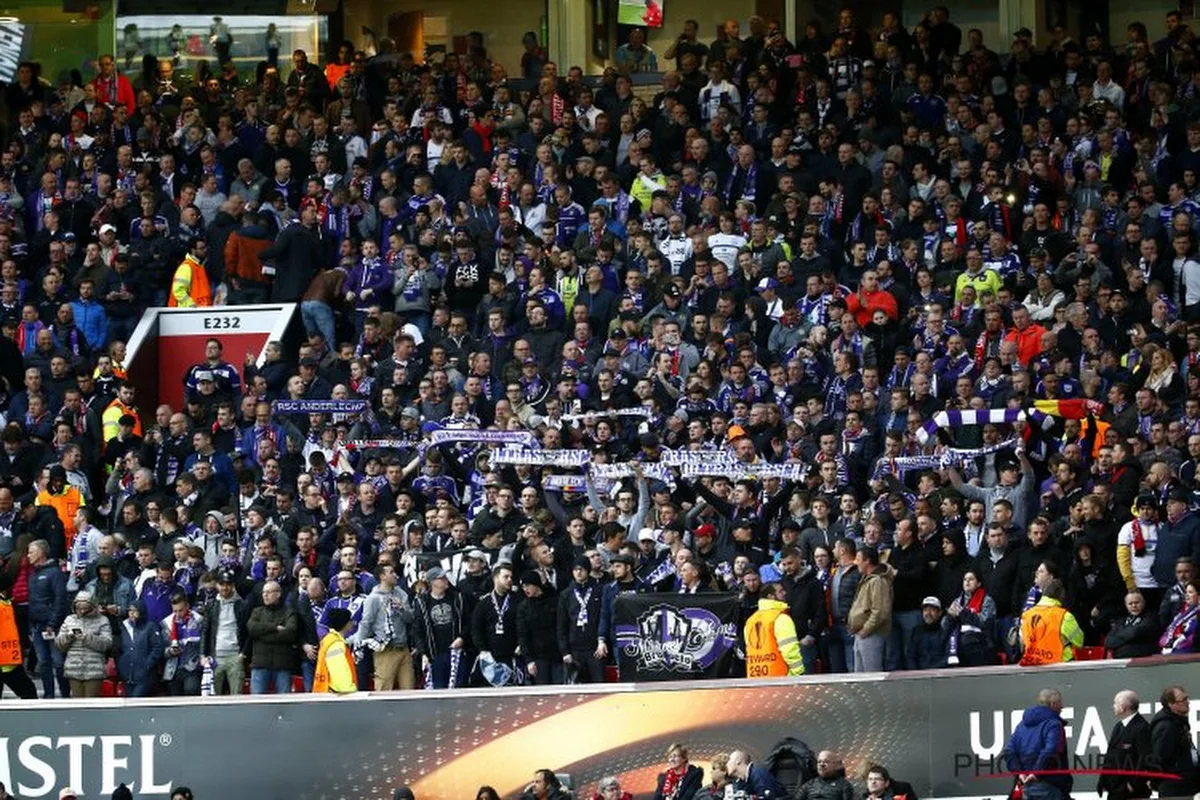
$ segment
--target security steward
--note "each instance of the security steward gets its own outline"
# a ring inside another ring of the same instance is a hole
[[[349,694],[357,691],[357,680],[354,656],[344,637],[354,624],[352,616],[347,609],[335,608],[327,610],[326,617],[329,631],[320,643],[314,675],[312,693],[326,693]]]
[[[804,666],[795,625],[788,612],[785,590],[781,583],[773,582],[763,586],[756,612],[747,620],[744,630],[746,653],[747,676],[751,678],[766,678],[804,675]]]
[[[1067,662],[1074,660],[1074,649],[1083,645],[1084,635],[1075,618],[1063,605],[1065,593],[1062,581],[1052,578],[1043,588],[1042,596],[1038,603],[1021,615],[1020,633],[1023,652],[1020,661],[1021,666],[1038,666],[1048,664]]]

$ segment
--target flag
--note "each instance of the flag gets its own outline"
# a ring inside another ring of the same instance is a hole
[[[728,674],[737,638],[738,602],[736,594],[713,594],[685,595],[670,593],[621,594],[616,599],[614,622],[618,666],[623,680],[653,681],[724,677]]]
[[[1102,412],[1104,407],[1102,403],[1084,398],[1074,398],[1076,399],[1052,400],[1038,400],[1033,403],[1034,408],[1046,414],[1057,417],[1069,419],[1085,419],[1089,414],[1098,415]]]

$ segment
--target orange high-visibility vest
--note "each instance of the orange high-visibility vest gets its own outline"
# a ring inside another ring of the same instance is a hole
[[[186,267],[189,273],[187,293],[191,307],[206,307],[212,305],[213,294],[205,268],[189,254],[177,268],[173,278],[172,289],[168,296],[168,307],[178,307],[180,304],[174,293],[175,284],[184,282],[180,272]]]
[[[1061,633],[1062,624],[1068,610],[1063,607],[1051,605],[1037,605],[1023,613],[1021,619],[1021,640],[1024,646],[1024,651],[1019,663],[1024,666],[1036,666],[1048,664],[1060,663],[1064,662],[1064,646]]]
[[[40,491],[36,497],[35,504],[41,506],[47,506],[53,508],[63,525],[66,542],[67,551],[70,552],[76,534],[75,517],[79,508],[86,504],[79,489],[69,484],[65,484],[62,494],[57,495],[53,494],[48,489]]]
[[[747,676],[751,678],[784,677],[788,675],[788,666],[783,656],[776,638],[774,627],[775,620],[787,609],[783,608],[759,609],[748,620],[745,627],[746,657]]]
[[[17,666],[23,664],[23,657],[18,630],[12,605],[10,601],[0,599],[0,668]]]
[[[348,666],[352,683],[357,685],[357,674],[352,649],[341,636],[332,631],[321,640],[315,669],[312,693],[329,693],[331,689],[331,677],[328,659],[328,652],[333,645],[338,644],[343,646],[344,656]]]

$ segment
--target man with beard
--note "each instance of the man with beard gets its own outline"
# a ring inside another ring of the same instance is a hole
[[[572,571],[573,583],[560,593],[557,623],[559,648],[562,655],[562,660],[568,669],[574,668],[579,682],[600,683],[604,680],[603,660],[608,654],[607,644],[599,634],[603,590],[591,576],[591,561],[582,555],[574,563]]]
[[[818,653],[817,640],[827,626],[828,617],[824,590],[814,568],[803,563],[799,552],[793,548],[783,552],[779,564],[782,575],[781,584],[786,594],[789,614],[794,624],[804,662],[805,671],[811,673],[815,670]]]

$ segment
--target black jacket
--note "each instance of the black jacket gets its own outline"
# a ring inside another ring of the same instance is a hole
[[[586,584],[581,585],[573,581],[559,593],[558,602],[557,634],[559,650],[564,655],[577,651],[593,652],[597,647],[604,592],[599,584],[589,578]],[[583,601],[586,601],[586,622],[582,627],[578,624],[583,606]]]
[[[923,598],[928,595],[931,583],[926,552],[921,543],[914,540],[908,548],[894,547],[888,552],[887,563],[895,569],[897,573],[893,582],[894,592],[893,607],[895,611],[911,611],[920,609]]]
[[[1019,555],[1016,548],[1010,548],[998,562],[992,562],[989,549],[981,549],[975,560],[973,570],[980,580],[986,591],[996,604],[997,617],[1008,617],[1013,615],[1013,592],[1016,581]]]
[[[1134,771],[1147,770],[1151,749],[1150,725],[1141,714],[1134,713],[1127,724],[1118,723],[1114,726],[1103,762],[1104,769]],[[1097,782],[1097,792],[1107,792],[1110,800],[1126,800],[1130,798],[1148,798],[1151,792],[1148,782],[1143,778],[1109,775],[1102,775]]]
[[[810,567],[806,567],[796,577],[784,576],[782,583],[787,592],[787,599],[790,615],[795,625],[798,639],[808,636],[818,637],[827,628],[828,618],[824,589],[816,576],[816,571]]]
[[[417,654],[433,657],[442,654],[437,649],[437,642],[431,612],[431,596],[427,594],[418,594],[415,599],[417,616],[411,628],[414,637]],[[453,610],[453,637],[467,639],[469,622],[468,605],[462,593],[450,588],[444,597]]]
[[[520,606],[517,612],[517,634],[523,655],[527,661],[546,660],[559,663],[562,656],[558,643],[557,623],[558,615],[558,601],[553,595],[543,594],[535,598],[527,598]]]
[[[1157,787],[1160,797],[1192,796],[1197,790],[1197,773],[1191,757],[1191,738],[1188,717],[1177,715],[1168,708],[1162,708],[1153,717],[1150,724],[1151,751],[1155,770],[1178,775],[1178,780],[1160,780]]]
[[[685,773],[674,795],[674,800],[691,800],[701,788],[703,781],[703,770],[699,767],[689,764]],[[663,789],[666,773],[658,774],[657,785],[653,800],[664,800]]]
[[[494,658],[500,661],[511,660],[518,644],[516,618],[517,608],[521,601],[517,593],[510,591],[505,597],[508,602],[507,608],[504,607],[504,601],[496,598],[493,591],[483,595],[473,610],[471,622],[471,638],[473,646],[479,650],[491,652]],[[502,627],[497,630],[498,618],[496,611],[497,605],[503,610]]]
[[[1158,653],[1158,641],[1162,628],[1157,619],[1152,612],[1144,612],[1140,617],[1126,616],[1117,620],[1104,642],[1104,646],[1113,651],[1113,658],[1123,659],[1149,656]]]
[[[286,226],[280,233],[274,244],[261,252],[258,257],[263,261],[274,260],[276,273],[272,285],[271,302],[298,302],[324,262],[325,247],[317,228],[309,229],[298,223]]]
[[[203,620],[202,627],[201,653],[206,656],[215,656],[215,648],[217,631],[220,621],[220,612],[221,602],[219,598],[214,598],[204,605],[201,614]],[[239,652],[244,652],[248,639],[246,625],[248,613],[245,601],[240,597],[235,597],[233,602],[236,621],[236,633]]]

